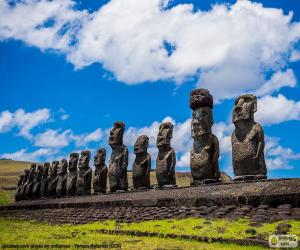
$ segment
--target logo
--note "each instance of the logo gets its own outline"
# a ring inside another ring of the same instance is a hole
[[[297,248],[298,246],[298,237],[295,235],[270,235],[269,238],[269,247],[274,248]]]

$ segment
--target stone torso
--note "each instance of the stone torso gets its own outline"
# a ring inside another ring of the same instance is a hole
[[[156,173],[158,184],[159,186],[168,185],[174,185],[176,184],[175,173],[175,165],[176,163],[175,152],[172,147],[169,150],[165,151],[159,151],[156,162]]]
[[[133,172],[132,176],[133,180],[133,184],[135,188],[145,187],[149,187],[150,185],[150,181],[151,161],[151,156],[147,153],[146,157],[140,161],[136,160],[134,161],[133,168]]]
[[[128,186],[127,176],[128,158],[128,150],[126,146],[124,145],[120,145],[122,146],[115,147],[112,151],[112,152],[109,163],[108,175],[109,177],[111,190],[127,190]]]
[[[218,162],[214,162],[213,158],[214,154],[217,149],[217,139],[215,135],[211,134],[210,134],[207,139],[200,143],[200,142],[195,141],[194,144],[193,148],[190,153],[190,157],[191,173],[193,177],[194,181],[197,180],[214,179],[218,178],[218,166],[213,166]]]
[[[92,169],[89,167],[85,168],[79,168],[78,172],[76,190],[77,188],[77,193],[78,195],[89,194],[91,193],[92,172]]]
[[[236,126],[236,128],[232,135],[232,148],[233,166],[234,172],[236,176],[251,175],[257,175],[263,173],[262,169],[266,168],[263,155],[257,155],[258,151],[259,144],[262,140],[261,141],[261,136],[263,136],[263,131],[261,126],[257,123],[253,123],[250,127],[242,127]]]
[[[77,169],[73,170],[69,170],[67,174],[67,182],[66,187],[67,195],[75,195],[76,189],[77,173]]]
[[[107,174],[108,170],[106,165],[102,166],[104,167],[98,168],[96,167],[94,174],[93,184],[94,192],[106,193],[107,179]]]
[[[59,197],[64,196],[66,193],[66,185],[67,177],[67,173],[63,173],[65,174],[59,174],[58,176],[56,190],[56,195]]]

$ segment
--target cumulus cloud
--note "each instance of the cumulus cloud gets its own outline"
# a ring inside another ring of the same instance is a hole
[[[277,72],[273,75],[272,75],[271,79],[265,82],[259,89],[255,91],[255,93],[257,96],[261,96],[269,94],[271,94],[276,91],[278,91],[283,87],[295,87],[297,82],[296,78],[294,74],[293,70],[289,69],[284,72],[281,71]]]
[[[30,0],[20,1],[12,3],[12,1],[0,0],[0,40],[12,38],[23,41],[31,46],[35,46],[43,50],[52,49],[64,52],[68,52],[70,49],[70,45],[73,41],[76,31],[80,26],[83,20],[86,15],[86,11],[78,11],[74,10],[75,2],[69,0],[41,1]]]
[[[52,149],[46,148],[41,148],[34,151],[29,152],[27,149],[22,149],[18,151],[11,153],[6,153],[1,155],[1,158],[11,159],[15,160],[28,161],[37,162],[49,160],[53,160],[54,154],[55,156],[58,152]]]
[[[94,131],[90,133],[76,134],[70,129],[64,130],[65,131],[49,129],[42,133],[40,133],[34,136],[34,145],[39,147],[60,148],[66,147],[72,143],[75,143],[76,147],[79,147],[88,146],[89,143],[94,142],[98,142],[103,139],[105,133],[102,131],[103,130],[99,128]]]
[[[17,127],[19,130],[19,135],[29,139],[32,138],[30,131],[34,128],[46,122],[48,122],[51,116],[51,113],[49,109],[43,108],[45,109],[39,109],[35,111],[31,112],[26,112],[22,109],[18,109],[18,110],[14,112],[6,111],[1,112],[0,117],[0,133],[6,132],[10,131],[13,127]]]
[[[112,0],[93,12],[89,13],[85,10],[79,11],[74,8],[74,1],[68,0],[39,1],[27,0],[11,5],[5,0],[0,0],[0,39],[5,40],[11,38],[21,40],[30,45],[36,46],[42,49],[52,49],[57,50],[65,54],[67,59],[77,68],[85,67],[94,63],[100,63],[106,69],[112,72],[118,80],[130,84],[134,84],[165,79],[171,79],[181,84],[187,76],[199,76],[199,86],[208,87],[215,96],[216,100],[233,97],[244,91],[254,91],[258,89],[262,92],[269,92],[283,86],[275,80],[287,63],[293,61],[297,56],[294,48],[300,37],[300,24],[292,21],[292,13],[285,15],[281,9],[271,8],[265,8],[262,4],[241,0],[232,5],[224,4],[215,5],[208,11],[195,10],[193,4],[179,4],[169,8],[169,0]],[[266,77],[271,72],[275,73],[268,85],[264,85]],[[291,76],[291,70],[285,72]],[[270,86],[274,80],[276,86]]]
[[[270,96],[268,95],[258,99],[258,110],[256,114],[255,112],[255,117],[257,121],[264,125],[270,125],[288,121],[293,120],[300,120],[300,101],[289,100],[284,96],[281,93],[276,96]]]
[[[7,111],[2,111],[0,115],[0,133],[2,133],[8,131],[12,128],[14,123],[13,114],[11,112]]]
[[[287,148],[280,145],[280,141],[279,138],[273,137],[266,137],[266,144],[265,148],[266,160],[266,164],[269,170],[272,170],[285,169],[289,170],[294,168],[290,163],[291,160],[300,160],[300,153],[295,153],[291,148]]]
[[[58,131],[51,129],[49,129],[44,132],[36,135],[34,139],[34,145],[40,147],[46,147],[57,148],[64,147],[68,146],[72,136],[73,132],[70,130],[66,130],[61,133]]]

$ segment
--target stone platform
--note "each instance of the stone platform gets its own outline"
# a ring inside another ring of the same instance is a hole
[[[32,219],[57,224],[67,223],[76,224],[87,223],[102,220],[113,219],[117,221],[129,222],[137,222],[147,220],[180,218],[197,217],[201,217],[209,219],[218,218],[225,218],[234,219],[242,217],[248,217],[254,222],[258,222],[273,221],[285,219],[300,219],[300,179],[279,179],[275,180],[264,180],[257,182],[233,182],[213,184],[195,187],[188,187],[168,189],[154,189],[143,191],[136,191],[120,193],[63,198],[22,201],[6,206],[0,206],[0,217],[27,219]]]
[[[116,193],[60,198],[52,198],[35,200],[21,201],[5,206],[0,206],[0,210],[28,209],[62,208],[111,207],[174,207],[178,206],[193,207],[207,206],[246,205],[257,206],[263,204],[273,207],[287,203],[295,207],[300,207],[300,178],[292,179],[274,179],[257,181],[239,182],[231,182],[211,184],[195,187],[186,187],[167,189],[153,189],[141,191],[136,191]]]

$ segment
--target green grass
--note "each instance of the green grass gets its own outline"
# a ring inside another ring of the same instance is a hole
[[[57,244],[64,245],[70,245],[70,249],[76,249],[74,245],[77,244],[103,244],[116,243],[121,244],[122,249],[143,249],[147,250],[178,249],[204,249],[208,250],[223,249],[233,250],[260,249],[262,248],[260,247],[241,246],[233,244],[209,243],[200,243],[195,241],[183,240],[169,239],[154,237],[137,237],[101,234],[95,232],[95,230],[102,228],[114,227],[116,222],[110,221],[101,223],[99,222],[90,224],[73,226],[71,225],[50,225],[29,221],[23,221],[4,219],[0,219],[0,244],[39,245],[53,245]],[[158,223],[156,221],[151,223],[153,224]]]
[[[4,205],[14,202],[14,191],[10,190],[4,190],[0,189],[0,205]]]
[[[201,236],[207,236],[210,238],[216,237],[240,239],[244,239],[250,236],[244,231],[249,228],[254,228],[259,236],[267,240],[269,235],[274,234],[276,226],[280,223],[289,223],[292,227],[289,233],[294,234],[300,237],[300,221],[293,220],[279,221],[272,223],[265,223],[260,226],[255,228],[250,225],[250,222],[247,218],[233,221],[225,219],[217,219],[209,221],[202,218],[186,218],[188,219],[172,220],[155,220],[136,223],[117,223],[114,221],[107,221],[103,223],[94,223],[89,225],[88,228],[101,229],[113,229],[117,228],[124,231],[128,231],[157,232],[163,234],[168,234],[168,233],[180,235],[181,234]]]

